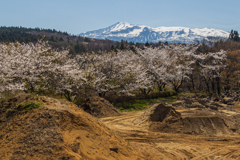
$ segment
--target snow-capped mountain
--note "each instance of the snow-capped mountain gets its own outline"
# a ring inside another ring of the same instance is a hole
[[[183,27],[162,27],[154,28],[143,25],[133,25],[129,23],[125,22],[119,22],[106,28],[101,29],[87,32],[79,34],[80,36],[93,38],[100,39],[108,39],[117,41],[121,41],[121,39],[134,42],[159,42],[159,41],[163,42],[167,41],[170,42],[174,42],[191,43],[199,39],[205,38],[210,36],[224,38],[228,38],[229,36],[229,32],[217,29],[209,28],[202,28],[204,29],[196,28],[192,28],[194,29]]]

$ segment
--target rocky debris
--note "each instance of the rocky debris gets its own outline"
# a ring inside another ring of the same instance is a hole
[[[240,95],[239,97],[240,92],[238,91],[231,90],[223,92],[223,94],[221,94],[217,97],[214,98],[213,101],[217,102],[219,101],[225,104],[232,105],[234,105],[234,101],[235,102],[240,100]]]
[[[233,102],[233,99],[228,97],[226,97],[222,99],[221,102],[225,104],[232,102]]]
[[[214,102],[218,102],[219,100],[219,98],[217,97],[213,99]]]
[[[188,108],[188,109],[192,108],[201,109],[208,108],[212,110],[227,109],[225,108],[232,109],[228,107],[236,104],[235,103],[235,102],[240,101],[240,91],[235,91],[231,90],[233,91],[225,91],[222,95],[221,93],[218,97],[212,98],[210,97],[212,96],[199,95],[197,92],[194,97],[193,95],[190,99],[189,95],[175,102],[171,103],[172,107],[177,108]]]
[[[208,101],[210,100],[208,100],[204,98],[205,99],[197,99],[197,100],[200,104],[205,105],[210,102]]]
[[[203,95],[201,95],[200,98],[207,98],[207,96]]]
[[[99,118],[115,116],[117,116],[121,115],[113,105],[108,101],[103,98],[96,96],[95,96],[87,99],[86,102],[80,107],[86,112],[87,112],[92,115]]]

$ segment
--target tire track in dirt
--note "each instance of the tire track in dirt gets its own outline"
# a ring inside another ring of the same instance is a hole
[[[145,152],[147,152],[151,155],[151,159],[157,160],[160,159],[191,159],[195,160],[202,159],[240,159],[240,136],[238,135],[213,136],[209,135],[187,134],[177,133],[170,133],[154,132],[148,131],[148,125],[134,125],[133,120],[140,116],[144,111],[137,112],[127,113],[120,116],[104,118],[99,120],[108,127],[116,132],[133,146],[138,148]]]

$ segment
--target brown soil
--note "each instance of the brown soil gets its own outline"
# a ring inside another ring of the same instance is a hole
[[[135,146],[135,148],[141,148],[141,150],[150,154],[150,159],[158,160],[161,159],[192,159],[196,160],[201,159],[240,159],[240,136],[237,131],[239,127],[238,123],[240,118],[240,112],[232,110],[223,110],[217,111],[209,109],[199,109],[193,108],[187,109],[183,109],[183,107],[175,108],[175,110],[169,106],[158,105],[163,108],[158,110],[156,106],[151,109],[146,111],[132,112],[116,117],[102,118],[101,121],[121,136],[129,141],[131,145]],[[160,114],[158,118],[150,119],[151,115],[158,115],[154,113]],[[168,114],[166,116],[162,116],[160,110]],[[178,116],[180,112],[181,117]]]
[[[93,159],[91,160],[126,159],[148,159],[149,155],[132,146],[122,138],[117,135],[95,118],[77,107],[73,104],[62,100],[53,99],[48,97],[30,97],[32,96],[22,94],[10,99],[6,100],[1,104],[0,137],[0,160],[53,160],[57,159],[62,160],[72,160]],[[24,104],[29,101],[40,102],[44,104],[42,107],[28,110],[29,111],[23,110],[17,107],[18,103]]]
[[[96,117],[101,118],[106,117],[119,116],[120,114],[112,104],[103,98],[96,96],[86,99],[88,100],[80,107],[86,112],[87,112],[92,115]]]
[[[212,135],[216,135],[231,134],[232,132],[225,120],[222,116],[218,115],[209,115],[206,113],[196,110],[194,114],[190,115],[181,116],[181,113],[176,111],[173,107],[164,105],[162,104],[154,104],[149,110],[145,111],[142,115],[132,121],[136,125],[145,125],[149,126],[149,130],[152,131],[158,132],[179,133],[204,134]]]
[[[72,103],[47,97],[33,97],[28,95],[22,94],[23,95],[6,100],[0,104],[0,159],[7,160],[33,160],[45,160],[57,159],[64,160],[80,160],[84,159],[103,160],[113,159],[126,160],[134,160],[147,159],[151,160],[168,159],[191,159],[195,160],[202,159],[240,159],[240,132],[239,128],[240,112],[232,109],[224,108],[217,110],[212,110],[208,108],[201,109],[196,108],[173,107],[159,104],[146,111],[142,111],[126,113],[119,116],[98,119],[87,113]],[[33,109],[26,111],[16,106],[20,103],[24,104],[30,101],[34,102],[38,101],[44,104],[42,107]]]
[[[177,120],[181,118],[181,115],[178,111],[177,113],[173,107],[166,106],[162,104],[156,104],[154,105],[140,116],[141,117],[136,118],[133,122],[135,124],[139,124],[155,122],[166,122],[173,121]]]

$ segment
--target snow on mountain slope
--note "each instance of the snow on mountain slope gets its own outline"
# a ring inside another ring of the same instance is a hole
[[[129,23],[125,22],[119,22],[106,28],[101,29],[87,32],[79,34],[80,36],[93,38],[100,39],[108,39],[117,41],[121,41],[121,39],[129,41],[138,42],[156,42],[160,41],[164,42],[166,41],[170,42],[174,42],[191,43],[199,39],[208,37],[210,36],[224,38],[228,38],[229,34],[229,32],[217,29],[209,28],[204,28],[202,29],[198,28],[190,29],[192,28],[180,27],[163,27],[153,28],[148,26],[142,25],[133,25]]]

